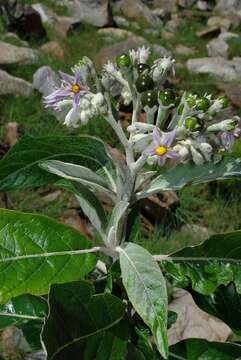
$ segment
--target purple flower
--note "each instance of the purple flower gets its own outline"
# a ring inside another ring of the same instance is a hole
[[[232,131],[226,131],[221,134],[221,140],[225,151],[232,151],[233,146],[236,139],[241,139],[241,122],[239,118],[235,127]]]
[[[60,74],[62,78],[62,86],[49,95],[45,97],[44,101],[46,105],[46,107],[48,107],[52,108],[56,110],[60,110],[58,106],[61,101],[66,100],[73,100],[73,108],[75,108],[79,105],[80,101],[82,95],[88,91],[88,87],[80,84],[81,75],[79,70],[75,70],[74,73],[74,77],[68,75],[62,72],[60,72]]]
[[[153,131],[153,141],[149,147],[145,150],[145,153],[157,159],[158,162],[160,166],[163,166],[168,158],[175,160],[180,160],[181,156],[176,152],[170,148],[171,145],[175,137],[176,133],[176,131],[174,130],[168,133],[162,133],[161,135],[157,127],[155,127]]]

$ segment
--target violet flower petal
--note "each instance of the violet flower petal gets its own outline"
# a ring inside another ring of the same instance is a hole
[[[61,71],[59,71],[60,75],[62,79],[63,80],[67,83],[71,85],[73,84],[73,79],[74,81],[73,77]]]
[[[167,158],[174,159],[172,160],[177,160],[177,161],[181,159],[181,155],[176,152],[177,151],[172,150],[168,150],[166,154]]]
[[[170,132],[165,134],[163,138],[162,145],[169,147],[170,147],[175,137],[176,133],[176,131],[174,130]]]
[[[153,130],[153,143],[155,147],[157,147],[161,145],[161,140],[159,131],[157,127],[156,126]]]

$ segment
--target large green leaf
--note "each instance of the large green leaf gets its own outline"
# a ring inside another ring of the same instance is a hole
[[[33,351],[42,349],[40,341],[40,336],[42,328],[44,323],[44,319],[47,315],[48,311],[48,305],[47,301],[43,298],[34,296],[29,294],[24,294],[26,295],[21,295],[12,299],[7,303],[3,305],[0,305],[0,330],[10,325],[14,325],[21,328],[28,343],[30,344]]]
[[[203,165],[197,166],[191,163],[185,164],[181,164],[176,167],[169,170],[152,181],[145,191],[137,193],[137,198],[140,199],[159,192],[161,191],[174,190],[178,190],[182,188],[187,185],[194,185],[202,183],[209,182],[215,180],[219,180],[233,178],[241,175],[241,160],[229,157],[225,157],[223,160],[216,164],[211,163],[207,163]]]
[[[31,187],[38,187],[55,181],[59,177],[45,171],[38,166],[39,162],[52,159],[70,162],[88,167],[94,171],[106,165],[109,159],[102,141],[93,137],[85,136],[71,137],[73,136],[63,137],[54,136],[38,137],[33,137],[25,136],[14,146],[10,150],[0,162],[0,190],[4,191],[21,189]]]
[[[121,321],[125,313],[125,305],[120,299],[110,294],[94,294],[94,288],[92,284],[85,281],[68,283],[63,285],[52,285],[49,296],[50,312],[44,328],[42,338],[48,354],[48,359],[53,359],[64,360],[66,359],[77,360],[81,359],[86,360],[94,359],[103,360],[125,360],[125,355],[128,335],[125,326],[122,328]]]
[[[183,360],[236,360],[241,359],[241,346],[236,344],[230,343],[213,342],[209,342],[205,340],[199,339],[190,339],[181,342],[171,347],[170,348],[170,360],[174,360],[178,359]]]
[[[132,243],[129,243],[124,249],[120,248],[118,249],[120,253],[120,263],[123,282],[129,298],[134,308],[146,324],[151,330],[154,336],[157,347],[160,353],[166,358],[168,353],[167,334],[166,335],[167,323],[168,303],[166,285],[165,280],[157,264],[153,259],[150,253],[140,246]]]
[[[216,317],[224,321],[232,330],[237,332],[241,332],[241,295],[237,293],[236,289],[233,283],[231,283],[227,286],[222,286],[218,287],[214,293],[210,295],[203,295],[199,293],[193,291],[192,295],[196,304],[202,309],[206,312],[211,314]]]
[[[62,283],[80,279],[91,271],[95,264],[95,255],[88,253],[80,253],[84,250],[89,251],[90,243],[78,231],[42,215],[28,214],[2,209],[0,211],[0,303],[5,303],[11,298],[22,294],[29,293],[35,295],[47,294],[50,284],[55,283]]]
[[[203,294],[210,294],[221,284],[226,285],[233,281],[236,285],[237,291],[241,294],[241,274],[240,270],[241,260],[241,231],[236,231],[236,232],[214,235],[200,245],[192,247],[188,247],[170,255],[170,259],[162,261],[161,265],[179,284],[190,280],[194,290]]]

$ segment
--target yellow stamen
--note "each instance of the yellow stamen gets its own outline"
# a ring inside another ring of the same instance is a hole
[[[80,92],[80,86],[77,84],[73,84],[71,89],[74,94],[75,92],[75,94],[79,92]]]
[[[167,147],[163,145],[161,145],[155,148],[155,154],[159,156],[161,156],[165,155],[167,151]]]

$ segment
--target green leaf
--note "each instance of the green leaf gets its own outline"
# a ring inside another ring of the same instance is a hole
[[[169,170],[152,181],[150,185],[145,191],[137,193],[137,198],[139,199],[144,198],[161,191],[174,190],[178,190],[182,188],[187,185],[194,185],[202,183],[210,182],[210,181],[227,179],[236,177],[241,175],[241,160],[227,157],[222,160],[218,164],[208,163],[198,166],[190,163],[186,164],[181,164]]]
[[[196,304],[202,309],[206,312],[224,321],[233,331],[241,333],[241,295],[237,293],[236,289],[233,283],[231,283],[227,286],[222,286],[218,287],[214,293],[210,295],[203,295],[196,292],[192,292],[192,295]]]
[[[220,284],[227,285],[231,282],[235,282],[238,293],[241,293],[241,274],[240,270],[241,260],[241,231],[236,231],[236,232],[214,235],[200,245],[185,248],[175,253],[170,255],[170,259],[161,261],[161,265],[167,272],[176,281],[180,283],[186,282],[186,280],[190,280],[194,290],[203,294],[211,294]]]
[[[69,162],[87,167],[94,171],[106,165],[109,159],[102,141],[92,137],[82,135],[73,137],[72,136],[62,137],[57,136],[35,137],[24,136],[15,146],[14,145],[0,162],[0,191],[16,190],[25,188],[42,186],[56,181],[58,177],[45,171],[38,166],[39,162],[47,160],[54,159]]]
[[[109,184],[105,180],[105,179],[100,176],[90,169],[84,166],[53,160],[48,160],[40,163],[40,167],[45,170],[56,175],[65,179],[74,181],[80,183],[89,187],[94,190],[99,191],[106,192],[108,193],[112,191],[109,188]]]
[[[90,242],[85,239],[78,231],[42,215],[28,214],[2,209],[0,211],[0,303],[5,303],[13,297],[27,293],[38,295],[47,294],[49,287],[52,283],[61,283],[81,279],[93,269],[96,260],[94,255],[89,253],[80,253],[84,251],[89,252]]]
[[[232,152],[231,151],[230,155],[237,158],[241,158],[241,140],[236,140],[233,147]]]
[[[50,314],[45,324],[42,337],[44,343],[50,360],[55,359],[62,360],[67,359],[76,360],[80,359],[88,360],[93,358],[104,360],[124,360],[123,354],[126,350],[126,330],[122,331],[117,327],[124,316],[125,312],[125,305],[120,299],[110,294],[94,294],[94,288],[92,284],[85,281],[68,283],[63,285],[52,285],[49,296]]]
[[[168,303],[166,285],[165,280],[157,264],[152,257],[150,253],[140,246],[132,243],[129,243],[124,249],[118,248],[120,255],[120,263],[123,282],[129,298],[134,308],[146,324],[151,330],[155,340],[159,352],[166,358],[168,353],[167,332],[167,321]]]
[[[94,193],[90,191],[87,187],[79,183],[75,185],[69,182],[65,181],[57,181],[57,185],[75,194],[85,215],[88,217],[93,226],[98,230],[104,239],[105,235],[105,230],[107,227],[107,217],[104,209],[102,205]]]
[[[22,330],[25,338],[31,347],[32,351],[43,349],[40,342],[40,334],[44,323],[44,319],[47,315],[48,311],[48,306],[47,302],[44,298],[38,297],[28,294],[23,295],[19,296],[12,299],[7,303],[3,305],[0,305],[0,330],[8,326],[12,325],[16,326]]]
[[[190,339],[181,342],[171,347],[170,348],[170,360],[182,359],[189,360],[237,360],[241,358],[241,346],[236,344],[230,343],[213,342],[209,342],[205,340],[199,339]]]

